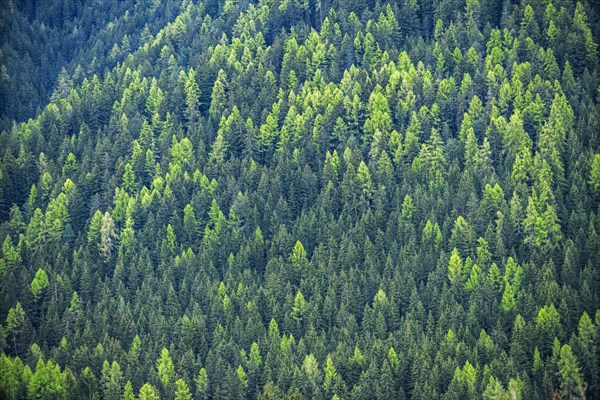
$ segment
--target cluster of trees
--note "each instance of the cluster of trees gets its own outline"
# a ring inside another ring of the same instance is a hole
[[[0,133],[0,350],[0,398],[86,399],[297,398],[347,399],[522,398],[598,398],[600,389],[600,76],[598,46],[600,14],[592,2],[525,0],[518,3],[477,0],[436,2],[408,0],[370,5],[356,1],[184,1],[178,4],[151,2],[106,4],[107,29],[83,34],[72,51],[56,81],[39,89],[40,94],[55,86],[50,102],[26,123],[16,124]],[[62,34],[73,27],[54,16],[59,8],[36,3],[15,9]],[[26,104],[1,111],[7,121],[33,112]],[[90,19],[91,5],[82,2],[70,12]],[[1,77],[12,85],[22,85],[10,74]],[[141,17],[153,14],[151,30]],[[49,57],[55,50],[34,47]],[[112,48],[103,53],[94,43]]]
[[[151,33],[159,30],[181,11],[181,1],[163,1],[159,3],[151,0],[125,1],[116,2],[72,0],[51,1],[35,0],[4,0],[0,17],[0,130],[11,129],[14,122],[24,121],[37,115],[50,100],[68,93],[73,84],[79,85],[85,76],[108,71],[125,58],[134,49],[147,40]]]

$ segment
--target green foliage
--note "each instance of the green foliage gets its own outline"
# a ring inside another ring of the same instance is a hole
[[[299,265],[299,264],[307,261],[306,257],[307,257],[306,251],[305,251],[304,247],[300,241],[297,241],[294,246],[293,249],[292,253],[290,257],[291,262],[295,265]]]
[[[27,375],[31,373],[28,366],[23,364],[19,357],[13,359],[3,354],[0,357],[0,392],[3,398],[10,399],[16,399],[24,397],[27,381]]]
[[[326,393],[329,393],[332,388],[332,385],[334,380],[338,374],[330,355],[329,357],[328,355],[324,369],[325,376],[324,377],[323,387]]]
[[[169,384],[174,381],[175,375],[173,362],[169,354],[169,352],[166,348],[162,348],[160,357],[156,360],[156,369],[158,376],[163,388],[167,388]]]
[[[158,391],[155,387],[148,383],[145,383],[140,389],[139,391],[138,400],[159,400],[160,398]]]
[[[122,399],[125,400],[135,400],[135,396],[133,390],[133,389],[131,381],[127,381],[123,392],[123,396]]]
[[[598,334],[600,301],[598,191],[600,187],[598,64],[599,11],[593,1],[428,1],[368,2],[294,1],[147,1],[143,5],[126,2],[11,2],[0,15],[0,243],[0,310],[4,310],[0,336],[0,398],[159,398],[388,399],[421,398],[600,398]]]
[[[100,236],[100,240],[98,244],[98,249],[101,255],[106,259],[107,259],[111,256],[116,244],[117,235],[114,221],[112,217],[109,212],[105,212],[101,220],[99,232]]]
[[[466,361],[463,368],[457,367],[454,374],[450,387],[456,390],[460,394],[466,397],[471,398],[475,397],[477,374],[476,370],[469,361]]]
[[[188,121],[192,124],[196,123],[200,115],[199,108],[199,103],[200,89],[196,80],[196,71],[191,67],[187,74],[187,75],[182,71],[181,71],[184,81],[184,86],[185,100],[186,108],[184,113]]]
[[[292,315],[293,317],[296,321],[301,322],[303,318],[303,315],[306,313],[307,305],[306,301],[304,297],[300,291],[299,290],[294,299],[294,301],[292,311]]]
[[[39,268],[35,275],[35,276],[30,285],[31,291],[33,295],[37,300],[39,298],[42,292],[49,284],[49,280],[47,275],[45,271],[41,268]]]
[[[600,190],[600,154],[595,154],[592,163],[589,182],[592,186],[595,191],[596,191]]]
[[[124,377],[118,362],[114,361],[110,364],[106,359],[103,364],[101,375],[101,383],[103,398],[108,399],[113,399],[117,400],[122,398],[123,394]]]
[[[580,369],[578,365],[577,360],[573,354],[571,347],[567,344],[562,346],[560,353],[560,359],[558,362],[560,387],[561,389],[561,396],[568,399],[585,398],[585,386],[582,378]]]
[[[313,354],[308,354],[304,359],[302,366],[302,371],[305,382],[306,383],[312,386],[317,386],[319,383],[321,378],[321,374],[319,370],[318,364]]]
[[[61,399],[65,398],[67,391],[65,374],[60,371],[60,366],[54,363],[50,359],[46,364],[41,357],[37,362],[35,369],[35,372],[31,377],[27,386],[27,398],[34,399]]]
[[[487,400],[502,400],[508,397],[501,382],[492,376],[490,376],[488,384],[487,384],[483,393],[483,398]]]
[[[533,244],[539,248],[554,245],[562,238],[559,221],[554,206],[544,201],[543,197],[538,197],[534,187],[531,197],[529,199],[526,211],[526,217],[524,221],[524,226],[527,236],[525,239],[525,243]]]
[[[25,322],[25,311],[21,303],[17,302],[17,304],[9,310],[6,319],[6,330],[9,332],[15,332],[15,330],[19,328],[22,323]]]
[[[458,284],[461,282],[463,271],[463,261],[461,257],[457,248],[453,249],[448,266],[448,278],[452,284]]]
[[[240,365],[237,370],[236,372],[238,381],[242,387],[242,388],[246,389],[248,386],[248,380],[247,375],[242,366]]]
[[[207,372],[205,368],[201,368],[195,380],[196,386],[196,398],[208,398],[209,382]]]
[[[175,394],[175,400],[192,400],[192,396],[189,388],[185,381],[182,379],[178,379],[175,383],[177,388]]]
[[[415,211],[415,207],[413,203],[412,197],[410,195],[406,195],[403,201],[402,206],[402,214],[401,214],[404,219],[409,220],[411,219]]]

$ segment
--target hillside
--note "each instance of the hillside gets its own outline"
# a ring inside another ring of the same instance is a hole
[[[161,0],[160,5],[155,1],[118,2],[82,0],[43,1],[21,0],[4,0],[0,18],[0,129],[11,129],[14,122],[20,122],[36,116],[52,98],[69,91],[75,85],[80,85],[84,77],[110,70],[129,53],[147,40],[150,35],[160,30],[181,11],[181,2]]]
[[[403,0],[395,2],[269,0],[64,2],[11,2],[1,21],[0,239],[0,398],[13,399],[480,399],[600,398],[600,11],[594,1]]]

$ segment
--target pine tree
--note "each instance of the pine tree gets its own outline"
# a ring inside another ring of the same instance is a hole
[[[324,390],[326,395],[330,394],[332,389],[333,382],[337,375],[337,371],[330,356],[328,356],[326,360],[326,364],[324,368],[325,375],[323,385]]]
[[[209,399],[209,381],[206,369],[203,366],[200,370],[195,380],[196,386],[196,397],[200,399]]]
[[[102,256],[107,260],[111,257],[113,251],[116,246],[116,241],[117,237],[116,230],[113,218],[109,212],[105,212],[103,216],[101,221],[101,225],[99,230],[100,236],[100,240],[98,244],[98,248]]]
[[[27,389],[27,397],[33,399],[63,399],[66,395],[65,375],[60,371],[60,367],[50,360],[46,364],[41,357],[37,362],[35,372],[28,382]]]
[[[597,337],[598,335],[590,317],[585,311],[579,321],[577,341],[576,339],[574,349],[581,366],[582,376],[588,384],[588,393],[595,393],[599,384],[597,359],[598,361]]]
[[[166,348],[162,348],[160,357],[156,360],[156,369],[158,377],[162,385],[163,389],[166,393],[170,393],[171,386],[175,379],[175,374],[173,362],[169,354],[169,352]]]
[[[560,359],[558,362],[560,387],[561,391],[561,397],[568,399],[585,398],[585,386],[577,360],[573,354],[571,348],[568,344],[562,346],[560,353]]]
[[[397,399],[397,394],[395,388],[395,381],[392,372],[390,364],[386,358],[382,365],[380,375],[377,381],[376,388],[377,397],[380,399]]]
[[[463,261],[461,257],[457,248],[454,248],[450,257],[448,268],[448,278],[452,284],[458,284],[462,281],[463,269]]]
[[[133,387],[132,386],[131,381],[127,381],[127,382],[124,388],[122,400],[135,400],[135,396],[133,391]]]
[[[200,90],[196,78],[196,71],[191,67],[187,74],[187,75],[182,71],[183,76],[185,76],[184,81],[185,105],[186,103],[185,115],[191,127],[197,123],[200,116],[199,104]]]
[[[160,398],[157,389],[150,384],[149,383],[145,383],[140,389],[138,397],[139,400],[159,400]]]
[[[600,154],[596,154],[593,159],[590,175],[589,183],[595,191],[596,191],[600,190]]]
[[[17,300],[17,304],[8,311],[8,315],[6,317],[6,334],[12,336],[14,350],[16,355],[20,354],[19,353],[17,345],[17,338],[19,337],[24,324],[27,317],[24,310],[22,305]]]
[[[210,119],[216,123],[221,120],[222,117],[227,106],[227,76],[223,69],[220,69],[218,72],[217,77],[214,83],[211,94],[211,102],[209,111],[209,115]]]
[[[47,275],[45,271],[41,268],[39,268],[35,275],[35,276],[31,283],[30,288],[33,295],[35,299],[39,299],[42,292],[49,284],[49,280]]]
[[[178,379],[175,383],[176,385],[175,400],[192,400],[192,396],[190,392],[189,388],[185,381],[182,379]]]
[[[80,398],[88,400],[95,400],[100,399],[100,394],[99,387],[97,379],[95,375],[89,367],[86,367],[80,375],[78,379],[78,384],[79,388],[78,393]],[[125,395],[127,392],[127,386],[126,386],[123,399],[130,400],[125,397]]]
[[[119,364],[114,360],[111,365],[107,360],[105,360],[102,368],[101,383],[103,398],[113,400],[121,400],[123,393],[124,378]]]

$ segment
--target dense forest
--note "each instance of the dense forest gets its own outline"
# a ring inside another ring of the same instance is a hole
[[[600,9],[596,0],[403,0],[384,2],[325,0],[121,0],[2,0],[0,18],[0,398],[5,399],[399,399],[600,399]]]

